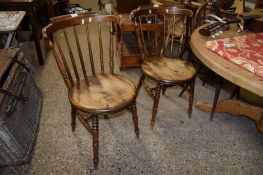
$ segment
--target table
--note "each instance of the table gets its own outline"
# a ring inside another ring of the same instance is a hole
[[[36,19],[36,14],[35,10],[36,0],[0,0],[0,10],[3,11],[26,11],[29,16],[32,29],[32,32],[36,48],[39,64],[42,65],[44,64],[43,58],[40,45],[38,30]]]
[[[25,15],[25,12],[23,11],[0,11],[0,33],[4,33],[8,34],[8,36],[5,44],[5,48],[9,48],[12,42],[13,38],[15,35],[16,31],[19,26]]]
[[[199,34],[199,29],[203,27],[203,25],[194,31],[191,37],[190,41],[190,45],[193,52],[198,58],[200,61],[217,74],[223,78],[242,88],[247,90],[263,98],[263,79],[255,75],[227,60],[221,57],[215,53],[209,50],[204,46],[207,41],[212,39],[210,37],[206,37]],[[216,105],[215,112],[224,112],[236,116],[241,115],[246,116],[256,122],[257,127],[259,131],[263,132],[263,108],[254,106],[238,100],[227,99],[220,102]],[[232,37],[238,35],[247,34],[252,33],[247,31],[242,31],[240,34],[236,32],[237,28],[231,25],[229,31],[225,31],[218,39],[221,38]],[[196,107],[202,110],[207,111],[211,111],[213,105],[203,102],[197,102]]]

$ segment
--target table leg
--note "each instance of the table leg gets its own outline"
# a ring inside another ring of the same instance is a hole
[[[214,99],[212,109],[210,115],[210,120],[214,119],[213,118],[213,117],[217,103],[220,93],[222,87],[223,79],[222,77],[219,77],[216,88]]]
[[[31,25],[32,29],[32,32],[36,48],[39,64],[42,65],[44,64],[42,53],[41,49],[40,44],[38,33],[37,25],[36,20],[36,16],[35,11],[33,6],[31,9],[27,11],[29,15]]]
[[[259,131],[263,133],[263,108],[248,104],[244,102],[239,101],[239,100],[228,99],[220,102],[216,105],[215,110],[217,112],[221,112],[230,114],[234,116],[245,116],[251,119],[256,122],[257,127]],[[204,102],[202,102],[198,101],[196,105],[197,108],[204,111],[211,111],[212,109],[212,105]]]

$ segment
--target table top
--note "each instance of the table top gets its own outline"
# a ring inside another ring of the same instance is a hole
[[[22,9],[20,8],[26,8],[31,7],[35,5],[36,0],[0,0],[0,9],[3,10],[24,10]]]
[[[26,2],[31,2],[35,0],[0,0],[0,3],[20,3],[23,2],[21,3]]]
[[[0,33],[3,32],[8,32],[16,30],[20,24],[26,13],[25,11],[0,11]]]
[[[213,71],[225,79],[253,93],[262,97],[263,97],[263,79],[246,70],[231,62],[211,51],[205,47],[205,43],[209,40],[213,39],[210,37],[203,36],[199,33],[199,29],[203,27],[202,26],[198,28],[193,32],[193,33],[190,40],[190,45],[193,52],[197,57],[200,61]],[[237,33],[237,28],[235,25],[231,25],[229,31],[226,31],[218,37],[216,39],[222,38],[233,37],[238,35],[251,34],[251,32],[245,31],[240,32],[242,33]]]

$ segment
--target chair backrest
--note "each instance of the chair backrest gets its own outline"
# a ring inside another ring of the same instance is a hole
[[[191,10],[185,9],[180,9],[176,7],[172,6],[154,6],[156,7],[143,8],[139,8],[131,12],[131,15],[133,19],[135,24],[135,28],[138,36],[139,45],[142,52],[143,61],[147,62],[149,58],[154,58],[163,56],[172,57],[180,56],[182,47],[185,43],[185,37],[188,32],[188,25],[191,18],[193,14]],[[177,30],[180,26],[180,33],[178,37]],[[179,44],[175,45],[175,41],[179,41]]]
[[[200,5],[196,11],[192,21],[193,21],[192,26],[192,32],[197,28],[202,25],[205,24],[205,20],[207,15],[211,12],[212,8],[212,6],[211,6],[206,2],[207,3],[203,3],[201,6]]]
[[[94,12],[90,12],[88,13],[68,15],[52,18],[50,24],[43,29],[43,36],[48,40],[50,48],[53,52],[57,64],[66,84],[69,89],[76,85],[78,89],[80,81],[83,77],[87,85],[89,85],[89,74],[94,75],[97,73],[103,73],[107,71],[113,74],[114,72],[114,56],[113,33],[113,25],[118,23],[118,18],[112,15],[102,16]],[[109,67],[105,66],[106,62],[109,62]],[[102,39],[109,36],[109,40]],[[100,71],[95,69],[99,67]],[[104,58],[108,56],[108,60]],[[94,66],[98,64],[99,66]]]

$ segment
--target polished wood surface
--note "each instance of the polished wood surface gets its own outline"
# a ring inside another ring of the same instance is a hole
[[[192,50],[199,60],[209,68],[217,74],[226,79],[234,84],[251,92],[263,98],[263,80],[261,77],[257,76],[250,72],[229,61],[225,59],[213,52],[209,50],[205,47],[205,43],[209,40],[212,40],[212,38],[203,36],[199,34],[199,30],[202,26],[200,28],[196,29],[193,33],[191,37],[190,44]],[[224,100],[216,105],[215,111],[221,112],[225,112],[231,114],[235,116],[240,115],[246,116],[255,121],[256,121],[257,127],[262,133],[263,129],[263,108],[259,107],[255,107],[251,105],[235,100]],[[237,26],[231,25],[229,31],[225,31],[222,35],[217,38],[233,37],[233,36],[249,34],[252,32],[244,31],[240,32],[242,33],[237,33]],[[212,111],[212,105],[204,102],[199,102],[195,105],[200,109],[206,111]]]
[[[3,11],[26,11],[29,16],[30,22],[32,28],[32,32],[36,48],[38,59],[39,64],[42,65],[44,64],[43,56],[42,53],[39,40],[40,38],[38,34],[38,28],[36,20],[36,14],[35,10],[36,1],[34,0],[0,0],[0,10]]]
[[[161,6],[157,7],[137,8],[139,9],[132,11],[131,15],[134,19],[136,31],[143,60],[143,63],[141,67],[143,73],[137,87],[138,92],[140,88],[143,84],[149,94],[153,99],[154,103],[152,112],[151,129],[154,127],[159,104],[160,94],[161,91],[165,92],[166,88],[178,85],[189,86],[189,102],[188,115],[191,117],[194,92],[194,83],[196,72],[195,68],[190,62],[181,60],[180,57],[182,54],[182,49],[186,43],[185,35],[188,31],[187,19],[192,17],[192,11],[185,9],[181,9],[171,6]],[[178,27],[178,19],[184,19],[184,21],[180,35],[176,31],[176,27]],[[146,82],[145,76],[156,82],[156,87],[150,88]],[[162,24],[162,27],[158,27],[158,25]]]
[[[84,111],[95,114],[99,114],[107,112],[111,112],[118,111],[128,106],[133,102],[135,98],[136,90],[135,86],[132,81],[122,76],[117,74],[113,75],[114,74],[109,74],[103,73],[105,74],[96,74],[96,76],[92,76],[88,77],[89,81],[88,86],[84,80],[80,81],[80,85],[79,89],[75,85],[69,95],[70,100],[73,105]]]
[[[176,84],[177,83],[183,81],[191,80],[195,75],[196,74],[196,70],[192,64],[186,61],[178,59],[170,58],[166,58],[164,57],[160,59],[159,58],[151,60],[146,63],[142,65],[142,69],[146,75],[147,75],[153,79],[165,84],[166,83]]]
[[[75,131],[76,121],[76,116],[91,134],[93,139],[93,156],[94,168],[97,169],[99,161],[99,126],[98,115],[108,115],[128,108],[132,113],[132,118],[134,125],[136,137],[139,138],[138,117],[137,118],[136,99],[137,93],[136,88],[132,81],[121,75],[114,73],[114,58],[113,35],[113,25],[118,25],[119,19],[115,16],[101,16],[93,12],[77,14],[76,16],[69,15],[52,18],[50,24],[43,29],[43,35],[48,41],[57,63],[59,69],[63,77],[68,89],[68,95],[72,108],[71,116],[72,118],[71,126],[73,131]],[[109,37],[108,44],[102,37]],[[89,117],[83,113],[89,114]]]

